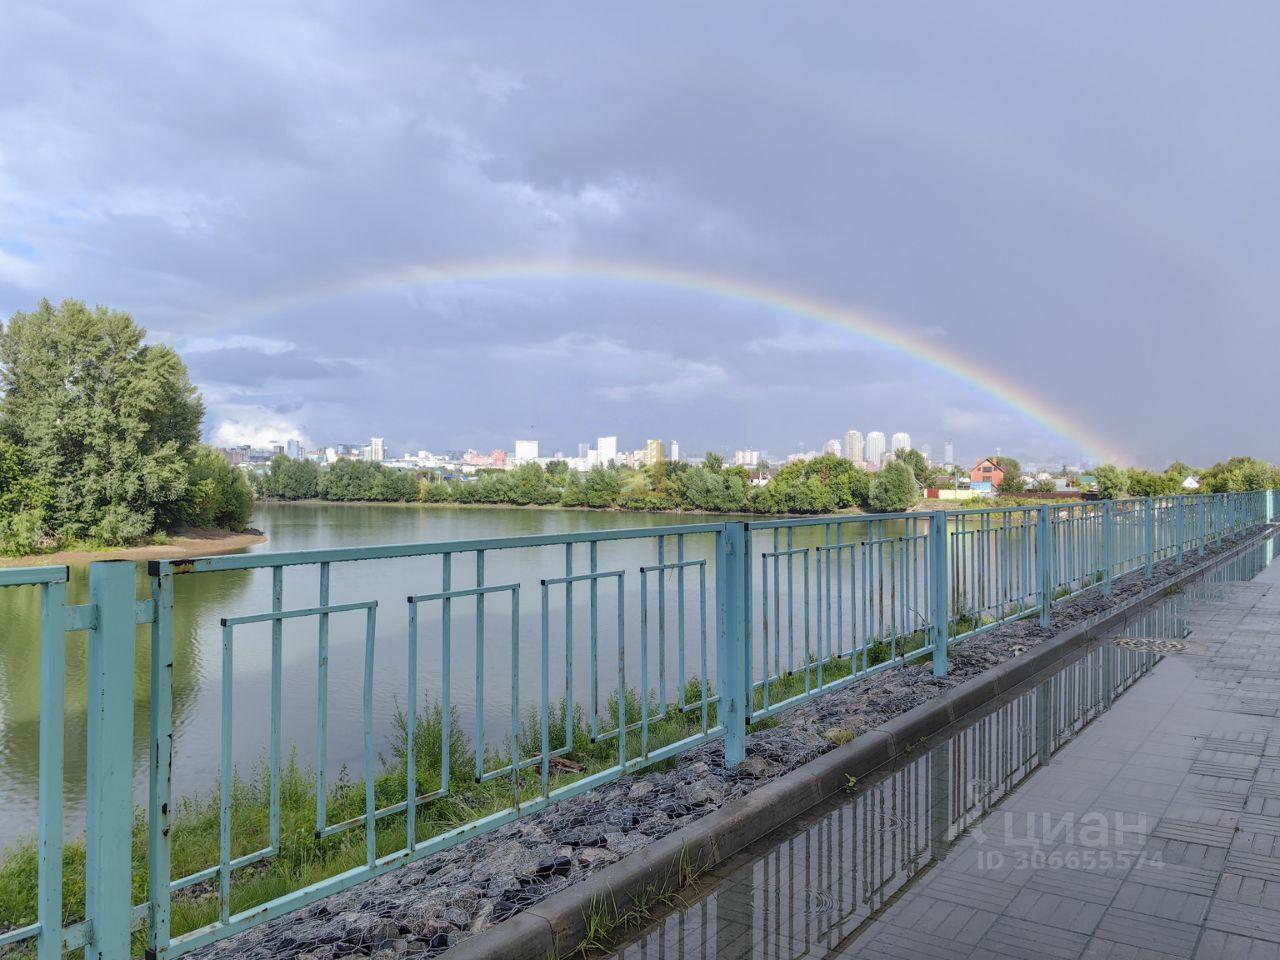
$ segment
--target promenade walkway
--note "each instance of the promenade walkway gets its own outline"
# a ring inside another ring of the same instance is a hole
[[[975,958],[1162,960],[1168,958],[1280,960],[1280,568],[1269,544],[1137,619],[1038,688],[1016,698],[921,756],[804,817],[706,878],[703,884],[615,952],[618,958],[805,960],[830,957],[944,960]]]

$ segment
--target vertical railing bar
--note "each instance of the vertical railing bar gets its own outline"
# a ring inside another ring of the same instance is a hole
[[[66,580],[41,585],[40,675],[37,918],[40,928],[37,943],[37,960],[62,960],[64,750],[66,666]],[[150,866],[162,869],[163,884],[151,880],[151,929],[158,931],[160,944],[167,947],[169,923],[168,872],[168,832],[169,742],[163,702],[153,700],[152,721],[153,755],[151,793],[152,814],[149,818]],[[157,648],[163,649],[153,624],[153,679],[163,683],[165,670],[156,663]],[[163,594],[153,586],[159,622]],[[161,797],[166,805],[163,813],[157,813],[156,806]],[[167,661],[170,681],[172,656]]]
[[[370,604],[366,614],[365,657],[364,669],[363,698],[366,856],[367,867],[374,867],[377,858],[376,806],[375,789],[373,716],[374,647],[376,631],[376,604]],[[410,795],[408,807],[415,806],[416,797]]]
[[[271,634],[271,674],[270,707],[271,714],[269,846],[278,852],[280,840],[281,812],[280,808],[281,796],[282,711],[282,645],[283,621],[277,618],[272,621]],[[283,567],[272,566],[272,613],[280,613],[283,609]]]
[[[321,613],[318,618],[317,675],[316,786],[316,822],[315,831],[318,838],[327,827],[327,717],[328,681],[329,614]],[[318,603],[323,608],[329,606],[330,592],[330,563],[321,563],[319,569]]]
[[[231,858],[231,818],[233,775],[232,758],[233,662],[233,626],[223,625],[222,683],[221,702],[221,748],[219,826],[219,913],[222,923],[227,922],[230,916]]]
[[[569,579],[566,583],[565,634],[565,724],[564,736],[566,752],[572,752],[574,745],[574,721],[575,707],[573,693],[573,659],[574,647],[573,624],[573,581]],[[565,577],[569,578],[573,577],[573,543],[565,543]]]
[[[549,669],[550,651],[549,592],[545,580],[541,585],[541,635],[540,639],[541,661],[541,698],[540,727],[541,743],[540,776],[543,799],[549,797],[550,753],[550,708]]]
[[[448,795],[451,779],[452,716],[451,678],[452,598],[446,597],[442,600],[441,627],[441,753],[440,789],[443,794]],[[453,552],[449,551],[442,554],[441,576],[442,592],[449,593],[452,589],[452,568]],[[476,750],[483,753],[483,741],[477,738]]]
[[[676,538],[677,551],[677,591],[678,643],[678,660],[677,664],[678,676],[678,705],[682,710],[686,705],[686,686],[688,680],[686,662],[686,590],[684,560],[685,562],[685,534],[678,534]]]
[[[483,728],[484,722],[484,682],[485,648],[484,623],[485,597],[484,593],[476,593],[476,620],[475,633],[476,655],[475,740],[475,763],[477,780],[482,778],[484,770],[485,744]],[[475,585],[478,589],[484,585],[484,550],[476,550]]]

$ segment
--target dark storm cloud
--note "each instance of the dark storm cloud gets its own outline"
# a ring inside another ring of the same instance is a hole
[[[72,296],[128,309],[158,337],[182,349],[209,402],[212,438],[304,436],[319,442],[385,435],[393,447],[506,446],[531,431],[551,449],[609,432],[635,447],[649,436],[678,437],[686,449],[749,444],[783,452],[856,428],[907,431],[937,449],[949,434],[967,455],[998,445],[1026,456],[1066,457],[1073,446],[972,388],[844,332],[741,303],[590,281],[491,282],[307,297],[379,271],[440,262],[531,257],[639,259],[730,274],[869,309],[1030,389],[1140,458],[1208,458],[1239,451],[1280,458],[1278,441],[1243,412],[1268,406],[1280,196],[1276,175],[1280,122],[1268,99],[1280,80],[1272,45],[1280,19],[1274,4],[1102,3],[1027,6],[1009,1],[971,7],[819,3],[780,8],[725,3],[653,5],[293,4],[9,3],[0,37],[0,310],[28,309],[41,296]]]

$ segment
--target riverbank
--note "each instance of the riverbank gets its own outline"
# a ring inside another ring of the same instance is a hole
[[[267,535],[253,528],[241,532],[212,529],[185,529],[165,536],[164,541],[135,546],[95,549],[74,549],[15,557],[0,557],[0,567],[15,567],[57,565],[82,565],[94,561],[122,559],[127,560],[139,560],[176,559],[237,552],[267,541]]]

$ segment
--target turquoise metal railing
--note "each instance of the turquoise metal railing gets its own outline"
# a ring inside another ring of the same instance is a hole
[[[598,532],[230,556],[150,563],[146,599],[136,597],[136,567],[128,562],[91,563],[89,603],[67,604],[65,566],[0,571],[0,589],[38,589],[41,598],[39,884],[37,922],[0,933],[0,948],[33,941],[40,960],[83,946],[88,956],[124,960],[133,931],[145,928],[149,956],[175,957],[720,737],[728,766],[743,760],[747,726],[884,670],[925,658],[944,675],[950,646],[1011,619],[1037,614],[1047,626],[1053,601],[1095,586],[1107,592],[1116,578],[1256,530],[1276,517],[1275,492],[1249,492],[945,512],[708,523]],[[217,861],[173,876],[174,645],[175,586],[183,577],[228,575],[236,570],[270,578],[269,609],[227,611],[221,622],[220,748],[217,763],[219,833]],[[362,831],[364,862],[299,890],[236,910],[235,874],[280,854],[286,633],[312,647],[316,674],[314,839]],[[66,634],[87,631],[89,686],[85,920],[64,925],[61,878]],[[237,727],[245,699],[236,697],[238,650],[258,643],[270,664],[265,690],[248,705],[265,711],[268,788],[265,844],[248,843],[232,829]],[[330,807],[337,786],[329,765],[331,656],[343,637],[359,663],[358,710],[348,722],[359,730],[363,783],[360,813],[335,820]],[[130,904],[136,627],[150,626],[150,716],[146,830],[149,895],[145,904]],[[459,771],[458,741],[475,757],[470,782],[507,785],[508,806],[432,836],[419,817],[423,806],[450,796]],[[377,717],[388,701],[388,682],[406,703],[403,793],[391,798],[375,790]],[[172,932],[173,894],[199,885],[217,900],[217,919],[199,930]],[[430,691],[440,706],[439,770],[417,770],[417,706]],[[390,597],[379,574],[387,564],[410,564],[422,592]],[[595,748],[595,769],[580,769],[570,758]],[[470,716],[453,719],[465,692]]]

